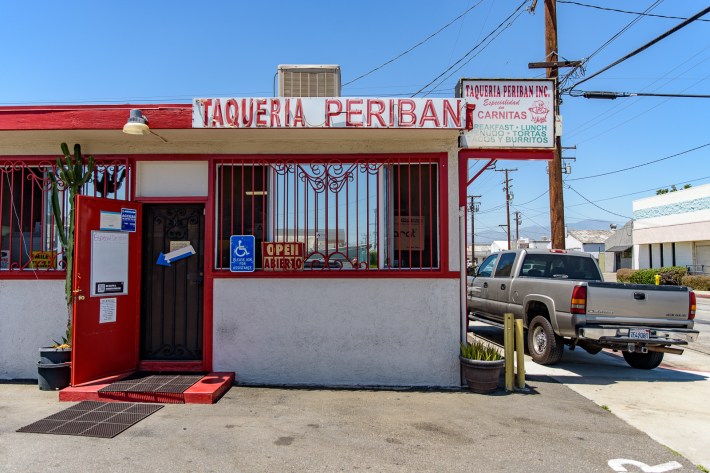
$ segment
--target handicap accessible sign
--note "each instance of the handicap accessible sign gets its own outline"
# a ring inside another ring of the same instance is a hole
[[[255,239],[253,235],[232,235],[230,238],[230,272],[253,272],[255,269],[255,256],[254,251],[255,243]]]

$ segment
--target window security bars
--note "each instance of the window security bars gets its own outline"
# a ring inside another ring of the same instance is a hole
[[[262,262],[261,242],[299,242],[305,245],[304,270],[433,270],[439,267],[439,209],[438,193],[439,163],[392,159],[342,161],[325,157],[321,162],[302,162],[285,158],[250,162],[234,159],[216,161],[216,224],[215,269],[229,271],[230,235],[255,235],[255,266],[260,270]]]
[[[51,182],[49,178],[50,173],[56,174],[56,164],[48,160],[13,160],[0,163],[0,270],[5,274],[27,270],[55,271],[64,269],[63,250],[60,244],[51,210]],[[127,200],[131,197],[130,180],[131,167],[126,159],[117,159],[105,160],[97,159],[92,178],[84,187],[83,194],[120,200]],[[68,193],[64,192],[63,183],[57,176],[58,181],[60,206],[64,215],[68,206]]]

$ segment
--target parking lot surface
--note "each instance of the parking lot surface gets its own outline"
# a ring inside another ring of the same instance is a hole
[[[608,472],[639,469],[638,464],[658,468],[652,471],[697,471],[691,462],[591,401],[547,377],[530,377],[530,393],[482,395],[467,392],[299,389],[233,387],[216,405],[169,405],[112,439],[17,433],[17,429],[68,406],[57,401],[56,393],[42,392],[30,384],[0,384],[0,455],[3,472],[90,471],[112,472],[253,471],[445,471]]]

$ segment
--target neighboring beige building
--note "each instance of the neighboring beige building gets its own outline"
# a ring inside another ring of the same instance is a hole
[[[668,266],[686,266],[693,273],[710,273],[710,185],[702,185],[633,201],[633,268],[638,269]]]

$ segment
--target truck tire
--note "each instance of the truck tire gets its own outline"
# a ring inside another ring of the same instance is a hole
[[[625,360],[632,368],[649,370],[658,367],[662,361],[664,354],[663,352],[652,352],[642,353],[623,351],[622,353]]]
[[[535,362],[542,365],[551,365],[559,362],[562,356],[564,347],[563,342],[563,338],[555,334],[549,320],[542,316],[535,316],[530,323],[527,336],[529,353]]]

